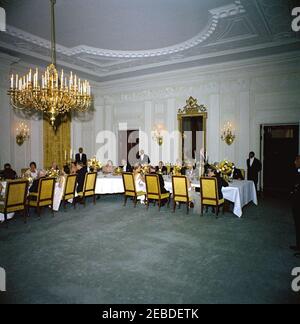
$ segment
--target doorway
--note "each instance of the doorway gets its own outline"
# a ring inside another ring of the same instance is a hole
[[[133,166],[136,162],[137,158],[137,155],[139,151],[139,130],[127,130],[123,131],[119,131],[118,155],[118,159],[119,165],[121,165],[121,161],[126,158],[129,163],[129,164]]]
[[[265,193],[278,194],[287,194],[290,192],[295,174],[295,168],[294,164],[295,158],[298,154],[299,150],[299,125],[272,125],[270,126],[262,126],[263,136],[262,135],[263,155],[263,187]]]

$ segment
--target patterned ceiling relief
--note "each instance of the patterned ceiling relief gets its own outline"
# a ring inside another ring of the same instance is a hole
[[[153,0],[149,18],[157,20],[145,27],[153,26],[153,33],[146,28],[142,29],[137,23],[138,19],[131,19],[130,15],[131,11],[117,5],[116,0],[112,0],[108,2],[103,0],[84,2],[77,0],[57,0],[57,24],[58,34],[57,55],[58,63],[66,68],[83,72],[99,82],[109,80],[152,73],[235,60],[238,54],[241,59],[300,49],[299,36],[292,32],[290,25],[291,21],[289,4],[287,0],[204,0],[200,2],[195,0],[186,0],[187,10],[183,10],[183,2],[179,0],[165,0],[161,1]],[[4,2],[3,7],[8,11],[8,22],[7,31],[0,34],[0,51],[10,54],[31,62],[48,62],[50,43],[47,31],[47,23],[36,31],[35,20],[30,20],[30,9],[35,13],[40,9],[35,6],[37,0],[11,0],[10,4]],[[104,21],[105,12],[113,12],[119,19],[114,18],[115,27],[108,26],[103,29],[100,22]],[[140,0],[135,3],[138,7],[135,16],[140,15],[142,20],[148,19],[147,12],[140,13],[147,0]],[[48,0],[39,0],[41,15],[45,20],[47,16]],[[89,3],[89,14],[76,24],[71,21],[73,16],[86,12]],[[147,48],[147,38],[154,48],[142,50],[130,50],[144,44]],[[68,41],[68,35],[74,34],[83,35],[76,40],[76,46],[66,46],[71,44],[75,45],[75,41]],[[84,27],[90,31],[94,38],[86,38],[81,32]],[[168,39],[172,39],[174,44],[156,49],[155,44],[168,44]],[[168,9],[162,5],[172,4],[172,15],[168,16]],[[101,37],[107,41],[103,43],[103,49],[91,44],[101,44]],[[130,26],[120,34],[121,23]],[[118,42],[122,48],[128,46],[128,50],[118,50]],[[59,20],[60,17],[69,15],[71,19]],[[131,32],[141,28],[141,34]],[[174,17],[178,17],[178,25],[173,21]],[[128,36],[124,45],[124,35]],[[99,11],[99,4],[104,11]],[[96,36],[98,30],[100,39]],[[194,7],[195,14],[191,15]]]

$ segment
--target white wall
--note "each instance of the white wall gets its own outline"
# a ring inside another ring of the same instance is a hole
[[[291,54],[191,69],[187,70],[116,81],[99,84],[93,84],[93,92],[95,97],[93,110],[90,114],[81,116],[74,116],[72,126],[72,149],[77,150],[81,145],[90,157],[95,155],[99,150],[102,144],[96,142],[99,132],[106,130],[118,134],[119,124],[127,123],[129,129],[139,129],[149,134],[149,142],[140,144],[148,151],[151,146],[158,148],[157,144],[152,141],[150,133],[156,123],[163,123],[168,131],[171,132],[178,129],[177,118],[177,110],[185,105],[185,101],[191,96],[197,98],[200,104],[205,104],[208,109],[208,151],[211,162],[227,158],[233,161],[241,167],[245,168],[245,159],[251,149],[259,154],[260,145],[259,128],[261,124],[290,123],[300,123],[300,53]],[[15,142],[15,133],[16,123],[21,119],[9,107],[8,98],[6,94],[12,58],[0,56],[1,77],[0,82],[0,163],[11,162],[17,170],[22,168],[32,160],[36,160],[39,165],[43,165],[42,126],[41,121],[28,119],[28,123],[31,129],[31,139],[20,148]],[[220,131],[226,121],[231,121],[237,129],[237,139],[230,148],[220,140]],[[151,156],[153,163],[157,163],[160,157],[158,149]],[[115,149],[109,158],[117,162],[117,153],[118,147],[116,142]],[[176,145],[174,156],[178,156],[178,149]],[[14,66],[13,71],[19,68]]]
[[[25,70],[23,66],[18,64],[16,59],[0,53],[0,132],[0,168],[2,168],[4,163],[10,162],[14,168],[19,174],[21,169],[28,166],[31,161],[35,161],[39,167],[43,167],[43,136],[42,123],[38,116],[26,117],[20,112],[14,111],[10,106],[7,91],[9,86],[10,74]],[[16,145],[16,129],[19,122],[22,121],[26,122],[30,129],[30,139],[21,146]]]
[[[157,144],[153,143],[150,133],[156,123],[163,123],[168,131],[178,130],[177,117],[177,111],[185,105],[185,101],[191,96],[197,98],[200,104],[206,105],[208,109],[208,151],[211,162],[226,158],[231,160],[241,167],[246,168],[245,160],[250,150],[254,150],[259,156],[260,144],[259,128],[261,124],[272,123],[300,123],[300,64],[299,53],[296,53],[227,64],[211,66],[182,71],[111,82],[99,85],[94,91],[96,96],[94,117],[89,121],[80,125],[75,123],[73,127],[77,139],[76,143],[84,146],[90,156],[95,154],[100,147],[95,141],[98,133],[104,129],[109,130],[117,134],[120,123],[128,123],[128,129],[140,129],[149,134],[149,141],[141,144],[149,152],[152,143],[157,149]],[[230,147],[220,140],[220,133],[226,121],[230,121],[235,125],[237,138],[234,144]],[[151,155],[153,163],[157,163],[160,159],[158,150]],[[179,157],[177,146],[174,155]],[[116,145],[116,156],[118,147]]]

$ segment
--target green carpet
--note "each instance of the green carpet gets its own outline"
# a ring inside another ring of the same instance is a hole
[[[165,206],[159,214],[157,208],[151,207],[148,212],[140,204],[135,210],[130,202],[126,208],[122,207],[123,197],[106,196],[97,201],[97,206],[89,202],[86,208],[79,206],[75,211],[70,207],[67,212],[61,211],[52,218],[49,212],[45,211],[40,221],[32,210],[28,223],[24,224],[20,218],[13,219],[9,224],[9,228],[0,227],[0,266],[7,270],[7,293],[0,293],[0,303],[136,303],[194,303],[298,303],[300,295],[291,291],[291,272],[293,268],[300,265],[300,260],[295,258],[289,250],[289,245],[294,243],[294,231],[292,219],[287,203],[272,199],[261,201],[259,207],[251,205],[244,210],[244,216],[241,220],[229,213],[217,220],[211,212],[202,217],[193,213],[187,216],[183,207],[174,214]]]

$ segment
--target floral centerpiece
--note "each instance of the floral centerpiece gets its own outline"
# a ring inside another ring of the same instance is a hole
[[[173,175],[176,176],[181,175],[181,173],[182,167],[178,165],[174,165],[173,170]]]
[[[123,173],[123,169],[121,167],[117,167],[114,172],[115,176],[116,174],[117,176],[122,174]]]
[[[60,177],[60,171],[55,169],[50,169],[46,171],[46,177],[55,178],[57,181]]]
[[[89,160],[88,161],[88,166],[91,172],[92,171],[97,171],[97,172],[101,170],[102,168],[102,163],[95,158],[97,157],[95,157]]]
[[[144,165],[142,165],[141,173],[145,175],[150,173],[150,166],[146,164]]]
[[[221,162],[216,166],[217,171],[221,174],[225,181],[229,181],[231,177],[232,178],[235,167],[234,163],[231,162],[227,160],[225,160]]]

